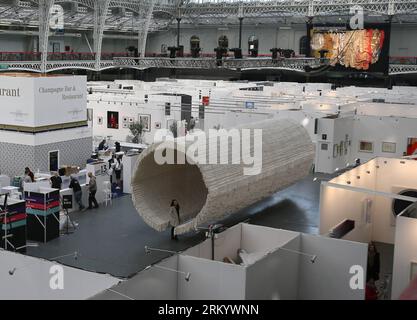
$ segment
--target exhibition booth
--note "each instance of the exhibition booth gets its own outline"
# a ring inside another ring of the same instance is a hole
[[[398,158],[406,155],[410,155],[414,152],[416,147],[415,128],[417,124],[417,113],[415,104],[397,104],[362,102],[343,107],[340,114],[319,118],[316,130],[317,135],[316,172],[327,173],[332,173],[349,165],[355,163],[355,159],[359,159],[363,162],[378,157]]]
[[[62,265],[54,261],[49,261],[3,250],[0,249],[0,281],[1,285],[0,296],[0,300],[64,300],[87,299],[104,290],[118,284],[120,280],[109,275],[90,272]],[[77,253],[72,253],[62,257],[51,258],[51,260],[66,259],[77,259]]]
[[[122,142],[131,140],[130,124],[137,122],[142,123],[143,127],[141,138],[144,143],[151,144],[156,130],[161,129],[174,130],[173,125],[177,123],[178,136],[184,135],[191,117],[195,120],[195,128],[205,131],[222,128],[229,129],[242,124],[249,124],[268,119],[292,119],[300,123],[305,127],[316,146],[315,171],[323,173],[332,173],[337,169],[344,168],[359,158],[362,162],[378,156],[394,158],[409,154],[409,144],[413,145],[416,141],[414,129],[417,124],[417,116],[415,109],[417,98],[415,90],[395,86],[391,89],[350,87],[334,88],[329,84],[317,83],[245,82],[170,80],[162,79],[152,83],[128,80],[120,80],[91,87],[92,92],[88,96],[89,119],[93,129],[93,136],[108,137]]]
[[[365,243],[373,242],[394,245],[394,257],[380,257],[388,260],[393,259],[393,270],[388,274],[392,281],[392,288],[391,299],[398,299],[401,294],[407,287],[416,274],[415,262],[417,258],[417,249],[414,245],[417,225],[415,215],[405,216],[414,207],[414,203],[417,199],[417,162],[413,160],[384,158],[375,158],[327,182],[321,182],[320,209],[320,234],[339,237],[343,239]]]
[[[166,259],[145,269],[130,279],[94,297],[94,299],[161,299],[178,300],[199,299],[234,299],[238,300],[249,299],[364,299],[364,289],[353,290],[350,286],[351,276],[350,269],[353,264],[366,268],[367,260],[367,244],[348,241],[241,223],[222,232],[196,246]],[[154,249],[148,248],[151,254]]]

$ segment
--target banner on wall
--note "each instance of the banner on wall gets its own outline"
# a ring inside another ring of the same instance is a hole
[[[350,30],[344,31],[333,32],[325,31],[325,32],[315,29],[311,29],[311,47],[313,56],[319,59],[322,55],[329,60],[332,67],[338,64],[347,68],[353,68],[359,70],[368,70],[371,65],[378,62],[385,40],[385,31],[377,29]]]

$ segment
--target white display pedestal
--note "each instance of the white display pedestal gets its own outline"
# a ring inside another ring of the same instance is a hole
[[[125,155],[122,160],[123,166],[123,192],[126,193],[131,194],[131,180],[136,163],[139,157],[139,154],[134,154],[132,155]]]

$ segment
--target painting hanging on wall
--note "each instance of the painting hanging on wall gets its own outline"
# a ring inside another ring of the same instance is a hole
[[[412,155],[416,152],[417,148],[417,138],[413,137],[411,139],[411,137],[407,139],[407,156]]]
[[[396,151],[396,143],[388,142],[382,142],[382,152],[389,153],[395,153]]]
[[[119,129],[119,113],[114,111],[108,111],[107,114],[107,128],[115,129]]]
[[[360,141],[359,144],[359,152],[364,152],[373,153],[373,142],[367,141]]]
[[[151,115],[139,115],[139,122],[142,123],[144,132],[145,131],[150,131],[151,129]]]

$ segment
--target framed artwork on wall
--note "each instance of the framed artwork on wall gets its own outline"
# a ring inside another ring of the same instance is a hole
[[[359,141],[359,152],[364,152],[373,153],[373,142],[367,141]]]
[[[390,142],[382,142],[382,152],[389,153],[395,153],[396,151],[396,143]]]
[[[149,132],[151,129],[151,115],[145,115],[141,114],[143,115],[139,115],[139,122],[142,123],[143,126],[143,130]]]
[[[97,121],[98,125],[102,125],[103,123],[103,117],[100,117],[100,115],[97,119]]]
[[[413,137],[411,137],[407,139],[407,156],[409,155],[413,155],[414,153],[417,149],[417,138]]]
[[[107,128],[116,129],[120,128],[119,127],[119,113],[114,111],[108,111],[107,114]]]

